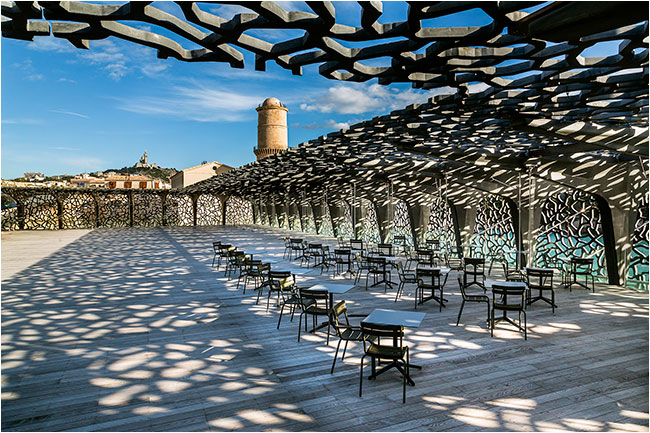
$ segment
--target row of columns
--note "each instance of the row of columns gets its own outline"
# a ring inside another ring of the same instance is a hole
[[[643,193],[647,194],[647,182],[639,181],[633,183],[631,178],[626,177],[624,182],[612,190],[612,185],[608,185],[608,201],[596,191],[584,191],[594,196],[601,218],[601,233],[604,239],[607,276],[610,284],[622,285],[626,283],[634,229],[638,211],[634,205],[640,202]],[[502,199],[506,200],[515,231],[516,249],[528,251],[529,262],[535,257],[541,226],[541,212],[544,202],[552,195],[573,187],[569,184],[563,185],[554,182],[550,182],[539,175],[529,174],[521,185],[510,186],[518,189],[518,194],[501,195]],[[454,232],[457,245],[469,244],[474,231],[477,213],[477,207],[480,195],[476,194],[465,194],[470,198],[462,200],[447,199],[452,214],[453,226],[448,228]],[[431,211],[430,206],[426,204],[409,202],[408,197],[404,197],[408,210],[413,240],[415,247],[424,240]],[[317,233],[322,234],[322,219],[326,217],[325,205],[329,207],[329,213],[335,236],[342,236],[338,232],[339,222],[344,218],[345,212],[342,204],[333,204],[320,201],[310,203]],[[376,210],[381,239],[384,243],[389,239],[394,215],[395,200],[371,200]],[[353,196],[351,202],[357,201],[357,205],[351,207],[354,237],[359,238],[366,214],[366,208],[360,205],[361,200]],[[268,216],[279,210],[287,220],[291,212],[302,221],[298,206],[275,205],[272,201],[265,204]],[[395,191],[396,198],[400,198],[399,191]]]

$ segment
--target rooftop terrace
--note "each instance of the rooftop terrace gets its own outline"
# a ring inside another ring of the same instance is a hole
[[[427,313],[421,327],[405,330],[413,361],[424,368],[411,372],[416,385],[407,389],[406,406],[401,403],[400,377],[394,370],[364,384],[363,398],[358,397],[360,347],[350,345],[345,361],[338,362],[333,376],[329,373],[336,342],[326,345],[324,333],[308,334],[297,344],[297,321],[284,320],[277,331],[278,309],[255,304],[255,291],[236,289],[236,280],[227,281],[223,271],[211,266],[211,241],[224,240],[273,263],[273,269],[298,269],[298,262],[282,261],[284,230],[255,226],[129,228],[2,233],[2,430],[7,431],[73,430],[98,431],[346,430],[564,430],[595,431],[648,430],[648,293],[597,283],[595,291],[557,289],[557,313],[538,303],[528,308],[529,340],[509,327],[497,328],[492,339],[484,323],[484,305],[467,304],[459,327],[454,326],[461,298],[453,273],[445,287],[449,306],[441,312],[430,302],[417,310]],[[382,286],[365,291],[362,279],[358,287],[335,299],[346,299],[352,313],[366,314],[379,307],[413,311],[413,286],[407,286],[403,298],[395,304],[393,289],[385,293]],[[302,286],[331,279],[314,269],[298,278]],[[303,235],[309,239],[336,240],[315,235]]]

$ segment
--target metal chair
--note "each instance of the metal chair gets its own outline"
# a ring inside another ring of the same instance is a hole
[[[490,324],[490,304],[489,297],[484,294],[468,294],[466,291],[466,287],[464,286],[462,277],[458,274],[458,282],[462,297],[462,301],[458,315],[457,322],[456,326],[458,326],[463,310],[463,308],[466,302],[486,303],[487,309],[487,316],[486,323]]]
[[[416,269],[417,285],[415,295],[415,310],[418,304],[422,304],[429,299],[435,299],[440,305],[440,310],[441,312],[444,305],[443,290],[443,284],[441,284],[441,279],[442,275],[440,269]],[[431,295],[425,298],[424,294],[425,290],[431,290]],[[435,291],[440,291],[440,297],[436,296]]]
[[[214,254],[212,263],[212,267],[214,267],[214,263],[220,252],[220,249],[221,241],[216,241],[212,243],[213,247],[213,250]]]
[[[395,299],[395,303],[402,294],[405,283],[413,284],[417,284],[418,280],[415,272],[407,269],[405,267],[401,262],[397,262],[398,277],[400,281],[398,287]]]
[[[484,270],[485,260],[484,258],[472,257],[468,257],[464,259],[463,276],[463,281],[464,287],[468,287],[472,285],[477,285],[485,290],[485,274]]]
[[[298,342],[300,342],[302,319],[303,315],[305,318],[305,329],[307,332],[307,316],[312,316],[313,322],[313,327],[312,332],[317,331],[316,321],[317,317],[327,317],[327,344],[329,344],[330,332],[329,313],[330,315],[329,300],[329,293],[325,290],[311,290],[304,288],[299,288],[300,303],[302,310],[299,319]]]
[[[548,269],[528,268],[526,270],[526,277],[528,289],[528,306],[539,300],[543,300],[552,306],[552,314],[557,307],[555,303],[555,293],[553,283],[553,271]],[[539,294],[537,297],[532,298],[532,290],[538,290]],[[550,299],[544,296],[544,292],[550,291],[551,295]]]
[[[343,351],[341,360],[344,360],[345,355],[349,341],[354,341],[359,342],[364,341],[360,327],[351,326],[349,320],[347,312],[347,306],[345,301],[341,301],[331,309],[329,317],[331,327],[334,329],[335,335],[340,338],[337,346],[330,373],[333,374],[337,356],[342,341],[345,341],[344,349]],[[341,323],[341,316],[345,318],[345,323]]]
[[[375,378],[377,374],[376,367],[376,361],[381,360],[390,360],[395,364],[402,374],[403,384],[403,404],[406,400],[406,384],[409,379],[409,348],[403,344],[404,330],[403,325],[372,324],[361,322],[362,339],[364,348],[364,354],[361,359],[360,366],[360,379],[359,396],[362,397],[363,372],[363,362],[366,357],[370,357],[372,370],[371,378]],[[392,344],[388,345],[380,343],[382,338],[390,340]]]
[[[492,292],[491,325],[491,336],[493,336],[495,326],[499,322],[506,321],[517,327],[519,331],[523,330],[526,341],[527,339],[527,325],[525,307],[525,288],[505,286],[496,283],[492,285]],[[519,315],[519,323],[516,323],[506,315],[509,312],[517,312]],[[495,318],[495,310],[503,311],[503,315],[497,321]],[[522,313],[524,319],[522,328]]]

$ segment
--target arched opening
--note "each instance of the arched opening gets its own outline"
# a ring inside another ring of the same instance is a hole
[[[362,205],[365,211],[365,216],[363,219],[361,234],[361,239],[367,243],[381,243],[381,239],[378,222],[377,214],[374,203],[366,199],[362,199]]]
[[[316,234],[316,227],[312,209],[311,205],[307,202],[303,202],[301,205],[301,214],[302,232]]]
[[[406,243],[412,249],[414,246],[413,234],[409,212],[407,203],[403,200],[397,199],[395,203],[393,221],[393,225],[388,242],[393,244],[395,236],[404,236]]]
[[[198,226],[222,225],[222,204],[220,199],[215,194],[207,194],[202,194],[198,197],[197,202],[196,218]]]
[[[599,279],[607,281],[607,272],[601,216],[596,199],[593,195],[578,191],[564,191],[552,195],[545,200],[541,208],[541,222],[536,247],[535,263],[540,266],[547,266],[560,263],[562,259],[573,257],[595,257],[594,266]]]
[[[448,249],[457,245],[452,212],[451,208],[446,200],[438,196],[433,196],[433,200],[430,207],[429,219],[427,225],[427,229],[424,235],[424,240],[439,240],[441,244],[444,248]]]
[[[479,201],[475,220],[474,231],[471,237],[470,244],[474,246],[474,256],[485,257],[491,254],[500,254],[501,251],[512,251],[516,250],[515,230],[515,225],[512,217],[511,208],[507,201],[503,198],[494,195],[486,194]],[[505,257],[509,264],[515,265],[516,254],[505,254]]]
[[[226,208],[226,219],[225,223],[228,225],[244,225],[253,224],[253,216],[252,203],[249,201],[238,197],[232,196],[227,199],[225,206]]]
[[[649,266],[649,223],[648,200],[645,196],[637,208],[637,215],[634,232],[632,238],[632,249],[630,255],[627,275],[629,287],[640,288],[648,290],[649,282],[648,278]]]
[[[166,220],[167,225],[176,226],[193,226],[193,216],[192,201],[190,196],[186,194],[169,194],[166,198],[165,206]]]
[[[323,212],[320,219],[318,229],[319,234],[326,236],[334,236],[334,233],[330,211],[328,203],[324,201],[322,206]]]

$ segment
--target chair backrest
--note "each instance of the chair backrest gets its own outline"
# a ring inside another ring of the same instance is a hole
[[[322,308],[329,309],[329,293],[325,290],[311,290],[308,288],[300,288],[299,290],[301,299],[303,305],[307,305],[304,301],[313,300],[316,305]]]
[[[377,249],[378,247],[378,252],[380,255],[387,256],[392,256],[393,254],[393,245],[391,244],[378,244]]]
[[[518,308],[523,309],[524,307],[525,288],[521,287],[512,287],[498,284],[493,282],[492,286],[493,302],[492,302],[495,309],[501,309],[506,308],[511,309]]]
[[[381,337],[386,339],[384,340],[391,343],[382,345],[388,347],[394,347],[394,341],[398,342],[398,347],[403,348],[404,325],[367,323],[369,322],[361,322],[361,329],[364,341],[376,338],[376,340],[372,343],[377,346],[383,346],[379,343]]]
[[[553,272],[554,271],[550,270],[531,268],[526,268],[526,281],[529,288],[544,289],[549,289],[553,288]]]
[[[485,259],[477,257],[468,257],[464,259],[464,270],[465,274],[484,275],[484,271]]]
[[[431,250],[423,249],[418,249],[417,251],[416,249],[417,261],[420,263],[432,263],[433,258],[433,254]]]
[[[385,263],[383,258],[379,257],[367,257],[366,259],[369,266],[371,268],[379,269],[383,267],[384,263]]]
[[[342,325],[340,321],[340,316],[343,315],[345,319],[345,326],[349,326],[349,321],[347,313],[347,306],[344,300],[337,303],[330,311],[329,318],[330,323],[335,330],[337,335],[340,335],[340,329]]]
[[[220,249],[221,241],[216,241],[212,243],[213,247],[213,251],[216,253],[221,250]]]
[[[351,251],[348,249],[335,249],[334,252],[335,258],[339,260],[345,260],[349,261],[351,256]]]
[[[406,245],[406,237],[402,235],[397,235],[393,237],[393,243],[400,246],[405,247]]]
[[[423,287],[440,287],[441,269],[416,269],[416,275],[418,282],[418,286]]]
[[[322,244],[320,243],[308,243],[308,250],[310,250],[310,252],[319,252],[321,249],[322,248]]]
[[[351,249],[358,250],[363,250],[363,240],[355,239],[351,239],[350,241],[350,245]]]

